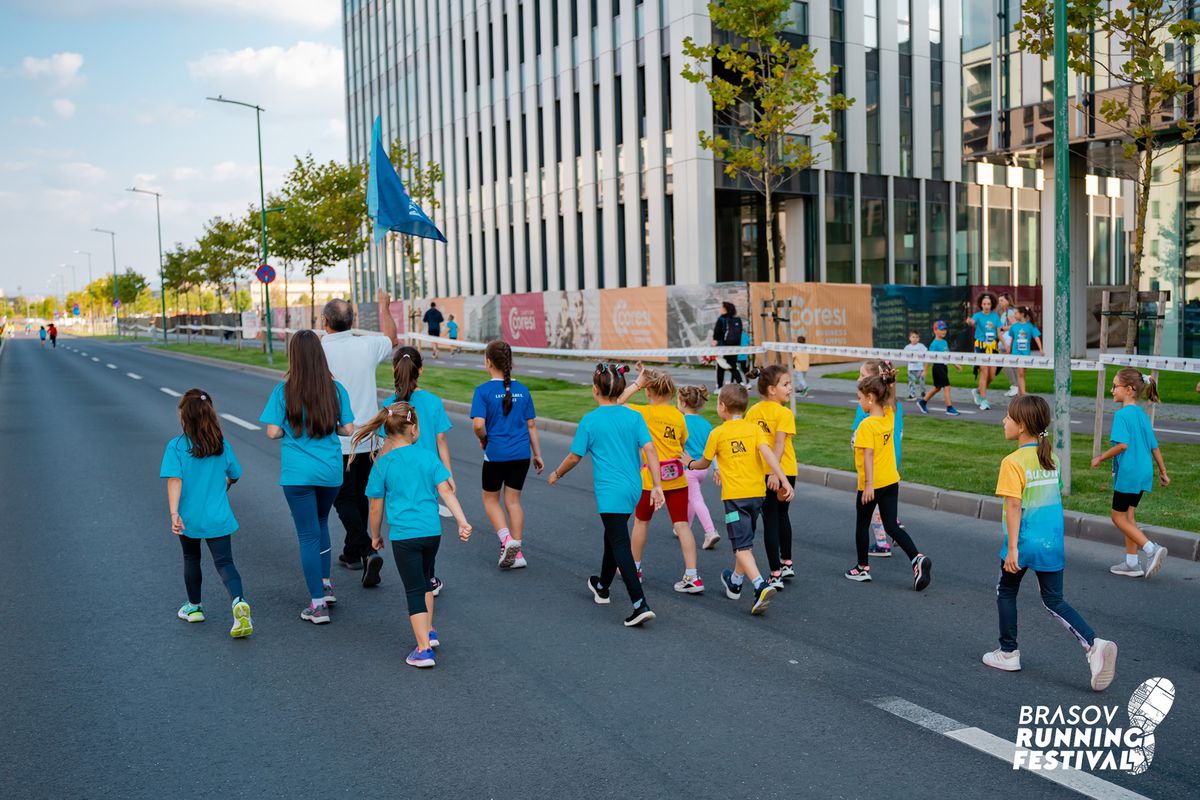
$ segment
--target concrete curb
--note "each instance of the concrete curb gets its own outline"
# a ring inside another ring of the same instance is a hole
[[[999,498],[978,495],[919,484],[901,482],[900,502],[926,508],[996,522],[1001,520],[1002,502]],[[1068,510],[1064,512],[1065,536],[1116,545],[1121,542],[1110,518]],[[1170,556],[1200,562],[1200,534],[1157,526],[1143,526],[1143,531],[1154,541],[1168,548]],[[857,490],[856,473],[836,469],[799,464],[797,482],[852,492]],[[144,347],[149,352],[278,379],[283,375],[281,371],[211,358]],[[574,423],[540,417],[535,421],[539,430],[572,436],[578,426]],[[469,414],[469,404],[453,401],[444,401],[447,411],[462,415]],[[385,398],[391,393],[380,389],[379,398]]]

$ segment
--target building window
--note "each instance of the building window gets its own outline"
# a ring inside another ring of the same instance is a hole
[[[989,285],[1011,285],[1012,277],[1012,249],[1013,227],[1012,190],[1005,186],[986,187],[988,204],[988,271],[986,281]]]
[[[925,239],[926,255],[926,285],[946,286],[951,284],[950,264],[949,255],[950,250],[949,223],[949,190],[947,184],[937,181],[926,181],[926,235]]]
[[[929,20],[930,42],[930,58],[934,60],[942,60],[942,49],[941,45],[942,35],[941,31],[942,19],[942,5],[941,0],[929,0]]]
[[[914,146],[912,56],[901,54],[899,58],[899,154],[900,158],[899,175],[905,177],[911,177],[913,172]]]
[[[862,258],[861,284],[888,284],[887,179],[883,176],[862,174],[860,178],[861,184],[861,209],[860,213]]]
[[[879,49],[871,49],[866,52],[866,140],[867,172],[878,175],[881,171],[880,93],[879,70]]]
[[[956,256],[955,285],[973,285],[982,283],[982,188],[976,184],[956,184]]]
[[[806,0],[792,0],[790,7],[783,12],[783,31],[789,33],[800,35],[808,35],[808,4]]]
[[[912,51],[911,30],[912,0],[897,0],[897,22],[898,49],[901,55],[911,55]]]
[[[944,179],[945,151],[943,127],[944,118],[943,97],[943,62],[939,60],[930,62],[931,78],[931,161],[932,177],[936,180]]]
[[[896,178],[893,182],[893,240],[894,282],[900,284],[921,285],[920,259],[921,253],[920,206],[919,183],[914,179]]]
[[[825,173],[826,185],[825,203],[826,255],[826,281],[834,283],[853,283],[855,278],[854,271],[854,256],[855,224],[853,190],[853,176],[843,172],[829,171]]]
[[[844,0],[830,0],[830,38],[834,41],[844,41]]]

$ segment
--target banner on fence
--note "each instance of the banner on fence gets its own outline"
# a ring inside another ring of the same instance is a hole
[[[258,313],[254,311],[246,311],[241,313],[240,318],[240,323],[243,330],[243,338],[258,338],[260,331],[260,322]]]
[[[519,294],[501,295],[500,302],[501,337],[512,346],[547,347],[544,301],[541,292]]]
[[[902,349],[908,342],[908,330],[916,330],[926,345],[933,339],[932,326],[936,320],[946,320],[950,331],[958,330],[967,315],[966,310],[969,299],[969,287],[889,285],[872,286],[873,332],[873,347]]]
[[[500,337],[500,313],[501,297],[498,295],[471,296],[463,299],[463,317],[466,321],[466,337],[476,341],[486,342]],[[463,336],[463,329],[460,325],[460,336]]]
[[[776,284],[776,299],[791,301],[790,309],[783,309],[786,322],[780,326],[780,337],[793,342],[799,336],[804,336],[808,344],[857,347],[872,347],[873,341],[871,287],[867,285],[805,283],[801,284]],[[747,315],[756,331],[760,330],[764,321],[761,315],[764,302],[770,299],[770,286],[765,283],[751,283],[749,287],[750,311]],[[844,360],[836,357],[813,356],[813,364]],[[755,338],[772,339],[773,331],[769,329]]]
[[[576,350],[600,347],[600,303],[598,290],[543,292],[543,297],[546,338],[549,347]]]
[[[711,345],[713,329],[716,319],[723,313],[722,302],[732,302],[739,315],[747,315],[748,289],[746,283],[720,283],[703,286],[671,286],[667,288],[666,309],[667,344],[671,348],[701,347]]]
[[[666,348],[667,344],[666,323],[666,287],[647,287],[601,290],[600,295],[601,346],[606,350]]]

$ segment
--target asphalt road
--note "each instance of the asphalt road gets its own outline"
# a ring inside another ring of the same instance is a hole
[[[602,541],[586,462],[553,490],[534,477],[526,489],[528,570],[501,573],[478,493],[481,454],[460,417],[450,435],[461,499],[477,533],[467,545],[446,533],[437,570],[447,585],[436,609],[442,644],[436,669],[417,672],[402,663],[412,645],[402,588],[389,556],[382,587],[365,591],[354,574],[334,567],[339,599],[331,625],[317,627],[297,619],[306,598],[293,527],[277,481],[279,444],[227,420],[224,428],[246,471],[231,497],[241,524],[234,550],[254,612],[255,635],[232,641],[227,598],[205,555],[206,624],[188,625],[174,618],[183,593],[179,547],[168,531],[164,483],[157,476],[163,446],[178,430],[172,392],[198,385],[213,394],[220,411],[253,424],[273,382],[265,378],[155,355],[135,347],[68,339],[54,352],[27,340],[10,341],[0,361],[0,575],[7,597],[0,615],[1,798],[285,797],[612,798],[1078,796],[1068,789],[878,707],[870,701],[892,696],[1011,742],[1021,704],[1107,704],[1124,708],[1132,690],[1150,676],[1168,677],[1178,690],[1174,709],[1158,730],[1155,763],[1143,776],[1106,771],[1098,777],[1149,798],[1193,798],[1200,781],[1200,644],[1194,612],[1200,598],[1200,565],[1171,559],[1158,580],[1141,582],[1108,575],[1120,552],[1112,546],[1070,539],[1067,596],[1101,635],[1120,644],[1117,679],[1105,695],[1090,692],[1082,650],[1040,607],[1030,579],[1021,601],[1024,672],[996,673],[978,662],[995,644],[996,524],[904,506],[900,518],[936,565],[931,588],[917,595],[901,558],[878,562],[873,584],[855,584],[839,576],[853,559],[851,497],[832,490],[801,485],[794,516],[801,572],[761,618],[716,591],[719,572],[732,560],[727,549],[700,553],[705,596],[675,595],[681,560],[665,519],[654,521],[646,561],[647,596],[659,618],[636,631],[620,625],[627,611],[619,585],[611,607],[593,605],[584,580],[598,569]],[[552,466],[566,452],[566,437],[541,434]]]

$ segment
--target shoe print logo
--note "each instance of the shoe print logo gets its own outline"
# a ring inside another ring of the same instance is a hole
[[[1141,744],[1128,751],[1129,762],[1134,766],[1126,771],[1130,774],[1140,774],[1148,770],[1153,760],[1155,748],[1155,739],[1154,732],[1168,714],[1173,704],[1175,696],[1175,687],[1170,680],[1158,676],[1146,680],[1135,689],[1130,698],[1127,708],[1131,727],[1140,729],[1142,733]]]

